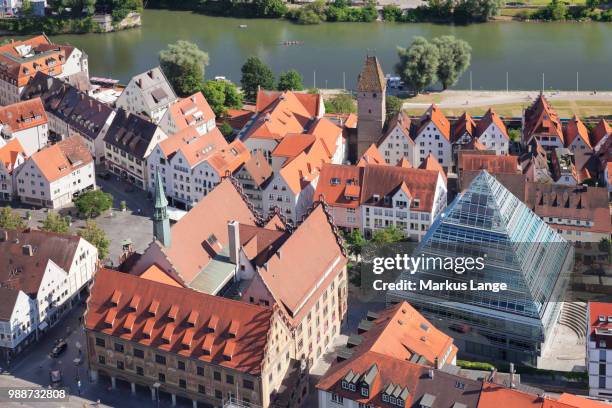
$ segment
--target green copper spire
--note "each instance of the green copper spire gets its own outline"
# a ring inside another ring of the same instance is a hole
[[[164,187],[161,175],[158,169],[155,176],[155,202],[153,218],[154,236],[158,241],[166,247],[169,247],[171,242],[170,237],[170,231],[169,218],[167,212],[168,202],[165,194]]]

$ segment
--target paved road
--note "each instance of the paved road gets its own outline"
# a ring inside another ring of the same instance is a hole
[[[426,107],[431,104],[431,100],[436,99],[436,104],[442,108],[459,108],[465,106],[489,106],[498,104],[517,103],[523,103],[534,100],[539,95],[539,91],[513,91],[509,92],[497,91],[458,91],[449,90],[439,93],[433,93],[426,95],[420,95],[416,100],[404,102],[404,109]],[[550,100],[555,101],[565,100],[566,101],[585,101],[583,100],[608,102],[612,104],[612,92],[569,92],[545,92],[545,96]]]
[[[102,378],[96,383],[90,382],[87,372],[87,362],[83,361],[79,366],[73,362],[79,355],[78,349],[79,344],[83,348],[82,356],[85,357],[85,351],[84,332],[79,322],[79,317],[84,313],[84,306],[80,305],[71,311],[58,325],[54,327],[9,367],[7,372],[5,366],[0,378],[0,387],[47,387],[49,383],[49,369],[61,369],[63,378],[63,386],[69,390],[70,396],[69,401],[65,402],[27,403],[8,403],[0,402],[2,408],[22,407],[47,408],[73,407],[78,408],[97,405],[97,400],[100,400],[100,407],[132,408],[137,407],[157,407],[157,403],[151,400],[151,395],[148,389],[138,388],[135,397],[130,394],[129,385],[118,382],[118,389],[111,391],[109,380]],[[66,339],[68,343],[68,350],[57,359],[50,358],[48,354],[59,337]],[[165,408],[171,407],[170,399],[163,396],[159,406]],[[179,402],[178,407],[192,408],[191,402]],[[77,384],[78,379],[82,382],[80,396]]]

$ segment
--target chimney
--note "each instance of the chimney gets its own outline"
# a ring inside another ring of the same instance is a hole
[[[514,367],[514,363],[510,363],[509,372],[510,370],[510,388],[515,388],[514,379],[514,374],[515,370]]]
[[[437,369],[441,368],[439,366],[439,360],[437,356],[434,359],[434,367]]]
[[[22,246],[22,251],[24,255],[29,256],[33,256],[33,249],[31,245],[29,244],[27,244]]]
[[[230,262],[238,266],[239,261],[240,239],[239,228],[239,224],[236,220],[228,222],[228,230],[229,252]]]

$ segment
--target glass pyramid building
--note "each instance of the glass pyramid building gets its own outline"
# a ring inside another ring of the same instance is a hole
[[[453,259],[456,264],[458,259],[480,258],[485,266],[458,274],[457,269],[443,269],[439,264],[402,273],[398,280],[415,281],[415,290],[391,291],[387,292],[387,303],[406,300],[419,310],[437,326],[455,339],[461,354],[468,358],[493,361],[498,360],[535,365],[542,348],[558,318],[573,262],[573,247],[536,215],[486,171],[482,171],[472,182],[467,191],[457,197],[431,227],[411,257]],[[507,290],[476,290],[480,284],[505,283]],[[436,283],[438,287],[422,286],[423,282]]]

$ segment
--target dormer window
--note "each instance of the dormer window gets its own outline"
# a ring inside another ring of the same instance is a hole
[[[346,390],[347,388],[348,390],[349,385],[347,381],[343,380],[341,384],[342,388]]]
[[[341,182],[340,178],[334,177],[332,179],[331,177],[330,184],[333,185],[339,185]]]
[[[382,397],[383,402],[389,402],[389,394],[388,396],[385,392],[384,394],[383,392]]]
[[[606,320],[606,316],[602,315],[599,315],[598,317],[598,321],[601,322],[605,322]]]
[[[356,385],[352,383],[350,383],[349,386],[349,390],[355,392],[356,390]]]
[[[361,388],[360,392],[362,396],[367,397],[369,396],[369,387],[365,384],[361,386]]]

